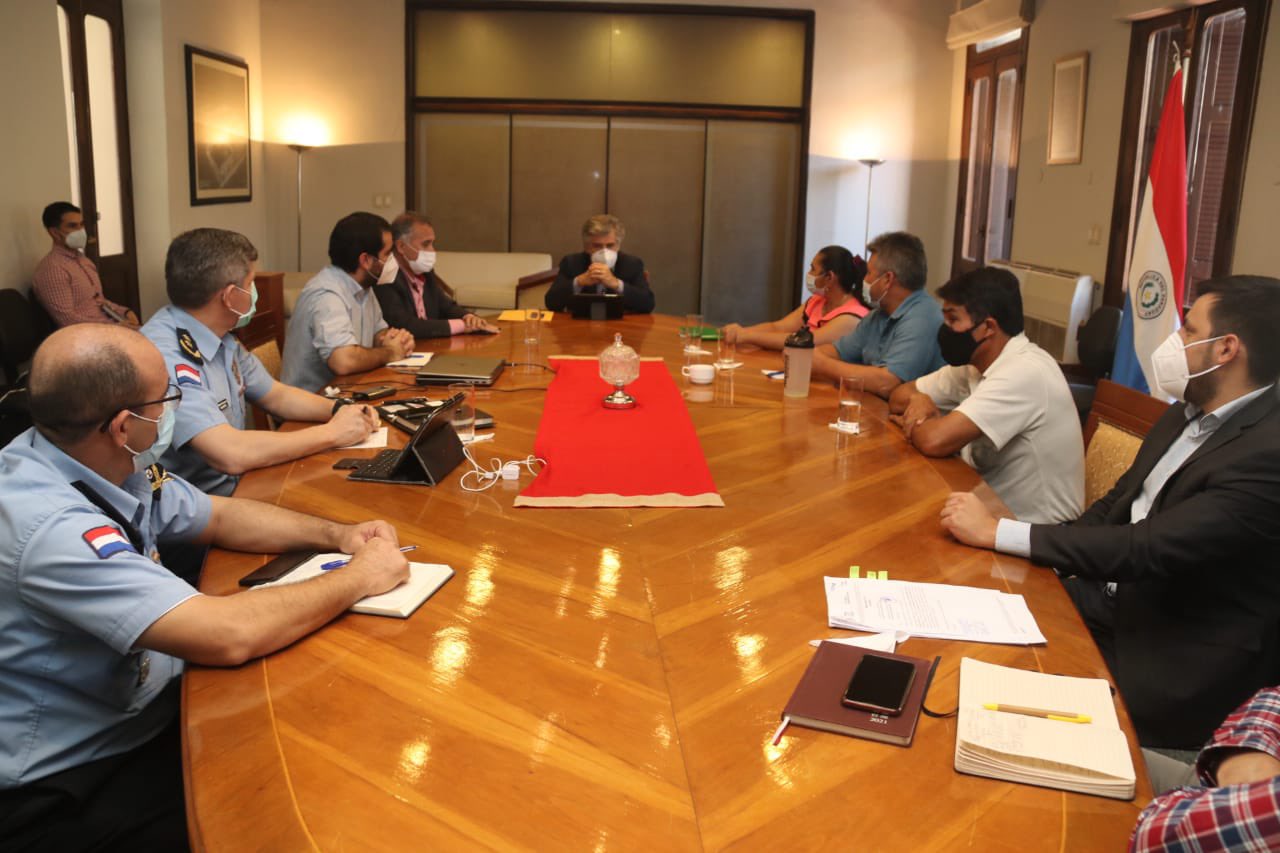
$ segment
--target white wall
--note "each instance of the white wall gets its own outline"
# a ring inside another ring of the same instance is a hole
[[[55,200],[69,200],[71,185],[68,142],[56,10],[53,0],[38,3],[27,0],[0,0],[0,78],[6,82],[0,89],[0,113],[9,118],[0,143],[0,287],[27,290],[35,266],[52,244],[39,219],[44,206]]]
[[[164,255],[173,236],[195,227],[218,227],[237,231],[248,237],[259,250],[259,267],[269,269],[276,264],[267,236],[267,196],[262,139],[263,116],[261,31],[258,0],[124,0],[131,139],[134,166],[135,214],[139,268],[139,294],[145,316],[167,303],[163,278]],[[249,66],[252,182],[253,198],[250,202],[194,206],[190,204],[186,94],[185,48],[186,44],[245,60]]]
[[[1280,276],[1280,241],[1277,237],[1277,223],[1280,219],[1280,134],[1280,26],[1277,22],[1277,9],[1273,8],[1270,25],[1263,47],[1263,64],[1249,152],[1244,177],[1244,187],[1233,267],[1235,273]]]

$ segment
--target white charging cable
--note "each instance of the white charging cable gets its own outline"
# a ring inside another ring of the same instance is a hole
[[[463,449],[465,458],[472,466],[472,470],[464,472],[460,479],[460,484],[463,489],[470,492],[480,492],[492,488],[500,480],[519,480],[522,467],[535,476],[539,473],[540,467],[547,464],[544,459],[531,455],[522,460],[504,461],[495,457],[490,459],[488,468],[481,466],[472,454],[469,447],[464,445]],[[468,485],[468,478],[474,478],[474,485]]]

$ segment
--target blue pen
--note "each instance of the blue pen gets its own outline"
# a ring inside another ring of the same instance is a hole
[[[321,570],[327,571],[343,567],[350,562],[350,558],[327,562],[321,565]],[[418,546],[414,545],[410,545],[399,548],[402,553],[415,550]]]

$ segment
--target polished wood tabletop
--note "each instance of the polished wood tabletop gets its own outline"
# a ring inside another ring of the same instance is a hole
[[[676,318],[655,316],[594,323],[557,315],[531,349],[511,323],[499,334],[421,343],[420,349],[500,355],[515,363],[477,403],[496,417],[495,439],[473,447],[478,460],[523,458],[531,452],[550,373],[533,366],[556,354],[595,355],[619,332],[643,356],[663,356],[687,402],[724,508],[514,509],[513,498],[532,478],[472,494],[458,487],[459,468],[438,488],[354,483],[330,466],[340,457],[376,451],[333,451],[249,474],[236,494],[346,521],[387,518],[420,561],[449,563],[457,575],[407,620],[348,614],[283,651],[234,669],[188,668],[183,687],[185,772],[193,846],[205,850],[357,850],[501,848],[596,850],[1122,850],[1149,789],[1127,715],[1116,701],[1139,774],[1137,799],[1123,802],[963,775],[953,771],[956,720],[923,717],[909,749],[792,726],[777,747],[770,742],[783,707],[813,654],[810,640],[854,633],[827,628],[822,578],[859,566],[901,579],[988,587],[1025,595],[1048,645],[1023,647],[910,639],[901,653],[943,658],[927,702],[935,711],[955,708],[962,656],[1050,673],[1107,677],[1102,659],[1054,574],[1026,561],[960,546],[939,528],[938,513],[949,491],[979,482],[963,462],[922,458],[887,421],[885,403],[868,396],[858,437],[829,431],[837,406],[834,388],[816,382],[808,399],[787,400],[761,369],[781,367],[779,353],[742,352],[743,366],[702,387],[686,384]],[[225,594],[268,557],[214,551],[200,581],[204,592]]]

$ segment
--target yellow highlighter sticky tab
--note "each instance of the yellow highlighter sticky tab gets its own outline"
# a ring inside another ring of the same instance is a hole
[[[849,567],[849,576],[851,579],[855,579],[859,578],[860,574],[860,566],[855,565]]]
[[[878,572],[877,577],[880,580],[887,580],[889,579],[887,570],[882,570]]]

